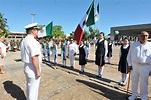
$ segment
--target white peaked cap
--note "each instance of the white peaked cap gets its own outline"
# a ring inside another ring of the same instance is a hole
[[[38,29],[38,23],[31,23],[33,24],[29,24],[24,27],[24,29],[27,29],[35,27],[36,28],[37,27]]]

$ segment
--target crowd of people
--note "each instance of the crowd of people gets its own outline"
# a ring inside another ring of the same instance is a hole
[[[119,56],[118,70],[121,74],[121,80],[119,83],[120,86],[124,86],[127,84],[128,78],[131,74],[132,84],[132,95],[127,99],[131,100],[135,100],[138,96],[138,92],[137,92],[139,80],[140,80],[140,94],[141,100],[147,100],[148,92],[148,78],[151,72],[151,43],[147,41],[147,40],[149,36],[148,32],[144,31],[143,31],[138,35],[139,39],[140,40],[133,43],[130,43],[129,38],[125,37],[122,42],[123,42],[121,46],[120,45]],[[27,91],[26,89],[27,96],[27,100],[37,100],[38,98],[38,91],[40,82],[41,74],[41,64],[42,60],[44,61],[51,62],[51,58],[53,60],[53,64],[55,65],[57,64],[58,52],[58,45],[56,41],[51,39],[52,40],[43,40],[39,43],[36,39],[35,37],[37,37],[38,33],[38,25],[37,23],[33,23],[26,26],[25,27],[27,34],[27,36],[23,39],[21,43],[21,48],[20,45],[16,48],[20,48],[22,61],[24,62],[24,71],[27,81]],[[88,63],[89,55],[91,51],[90,50],[90,44],[88,40],[82,40],[78,46],[74,40],[70,39],[69,41],[63,40],[61,40],[61,51],[62,67],[66,67],[66,59],[69,58],[70,62],[70,69],[74,69],[75,67],[75,57],[78,53],[79,57],[79,65],[81,65],[81,69],[80,69],[79,73],[83,74],[85,71],[86,64]],[[95,51],[95,63],[98,67],[98,72],[95,77],[102,78],[103,74],[104,65],[106,64],[105,60],[106,58],[108,59],[107,63],[110,64],[111,62],[112,55],[113,51],[113,47],[114,45],[110,38],[109,37],[106,41],[103,32],[101,32],[99,37],[95,45],[96,50]],[[3,64],[6,53],[4,49],[2,48],[6,46],[2,43],[3,41],[2,37],[1,39],[0,37],[0,56],[1,54],[0,63],[0,73],[4,73],[3,67],[5,65]]]

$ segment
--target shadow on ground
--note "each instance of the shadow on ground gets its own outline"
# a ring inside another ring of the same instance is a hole
[[[12,82],[14,81],[7,81],[3,82],[4,86],[4,88],[8,94],[12,95],[11,96],[17,100],[26,100],[26,98],[23,90],[17,85]]]
[[[57,67],[58,65],[58,68],[69,70],[74,71],[74,72],[78,73],[81,71],[75,68],[73,70],[70,66],[62,67],[62,65],[60,64],[58,64],[57,63],[54,67],[53,62],[43,61],[43,63],[50,67],[54,69],[55,66],[56,66]],[[119,83],[115,81],[110,79],[104,78],[99,78],[94,74],[89,72],[85,72],[80,75],[85,75],[89,77],[90,78],[98,79],[99,80],[103,81],[107,83],[112,83],[110,82]]]
[[[23,60],[19,59],[15,59],[16,62],[21,62]]]
[[[118,91],[110,89],[106,87],[99,85],[95,83],[83,80],[77,79],[76,81],[80,83],[84,84],[90,87],[91,89],[92,87],[92,91],[101,95],[105,97],[109,100],[128,100],[127,97],[129,97],[125,94],[127,93],[122,93]],[[141,99],[136,99],[139,100]],[[98,90],[100,91],[97,91]]]

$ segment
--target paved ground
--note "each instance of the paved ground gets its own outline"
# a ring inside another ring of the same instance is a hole
[[[55,66],[51,66],[51,64],[49,63],[43,63],[42,66],[42,76],[40,86],[39,95],[39,99],[37,100],[126,100],[126,92],[127,86],[118,88],[116,84],[120,81],[120,74],[117,70],[118,57],[119,47],[115,47],[114,50],[113,58],[112,59],[111,64],[106,64],[104,68],[103,78],[99,79],[95,76],[97,72],[97,67],[94,63],[94,47],[92,47],[90,56],[88,64],[86,66],[85,73],[83,74],[79,74],[80,67],[78,64],[78,60],[76,60],[76,67],[74,70],[70,70],[69,67],[65,68],[60,67],[60,65]],[[17,52],[8,52],[7,54],[5,70],[7,72],[4,74],[0,74],[0,100],[25,100],[26,81],[25,78],[23,71],[23,64],[20,60],[20,53],[19,51]],[[151,96],[151,79],[149,79],[149,96]],[[60,58],[59,56],[58,59],[58,63],[61,63]],[[69,65],[69,60],[67,60],[67,65]],[[131,93],[130,89],[128,93]]]

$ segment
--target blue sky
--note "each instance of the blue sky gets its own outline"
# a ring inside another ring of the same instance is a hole
[[[28,24],[32,23],[32,18],[31,13],[35,13],[36,14],[33,18],[34,22],[38,22],[39,24],[46,25],[50,22],[53,21],[54,25],[60,25],[63,27],[63,31],[66,33],[70,33],[75,30],[78,24],[81,20],[92,1],[93,0],[0,0],[0,12],[5,15],[3,16],[8,19],[8,25],[10,29],[8,29],[12,32],[24,32],[24,26]],[[99,28],[99,30],[104,32],[106,35],[111,32],[110,31],[110,27],[121,26],[138,24],[142,24],[151,23],[151,8],[150,3],[151,5],[151,0],[95,0],[95,8],[98,2],[100,2],[100,18],[99,20],[94,27]]]

